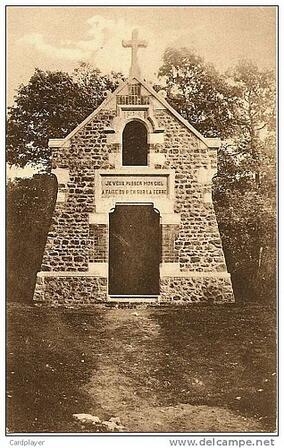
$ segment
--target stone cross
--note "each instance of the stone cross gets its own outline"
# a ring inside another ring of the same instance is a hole
[[[129,75],[130,78],[134,76],[139,78],[141,75],[140,67],[139,67],[137,54],[139,48],[146,48],[148,44],[145,40],[138,40],[138,30],[136,29],[132,31],[132,39],[129,41],[122,40],[122,46],[125,48],[131,48],[131,65]]]

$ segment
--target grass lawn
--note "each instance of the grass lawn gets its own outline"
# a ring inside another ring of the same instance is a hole
[[[8,309],[7,386],[7,424],[9,432],[84,432],[95,431],[87,426],[83,427],[73,419],[73,413],[89,413],[103,419],[119,417],[127,432],[275,432],[276,384],[276,354],[275,313],[272,308],[261,306],[220,305],[214,306],[194,305],[186,307],[112,308],[98,306],[87,309],[42,308],[12,304]]]

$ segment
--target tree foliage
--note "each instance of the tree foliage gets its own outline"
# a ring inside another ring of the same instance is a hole
[[[275,73],[271,70],[260,70],[257,65],[247,60],[242,60],[233,68],[227,71],[227,77],[231,85],[233,85],[235,91],[234,114],[234,120],[236,124],[236,129],[241,137],[247,140],[252,150],[257,150],[261,136],[261,131],[265,130],[268,132],[275,129]]]
[[[225,77],[219,74],[213,65],[208,64],[199,56],[193,51],[186,48],[176,49],[168,48],[165,52],[163,58],[163,65],[160,67],[159,74],[160,81],[164,84],[167,95],[168,102],[186,119],[199,131],[206,137],[216,137],[221,135],[226,137],[232,134],[234,124],[232,112],[235,99],[235,89],[227,82]]]
[[[108,91],[113,91],[117,86],[123,75],[113,72],[109,75],[102,75],[99,70],[83,63],[70,74],[58,71],[43,71],[37,68],[27,85],[20,85],[15,100],[15,104],[8,110],[7,135],[7,145],[8,163],[23,166],[30,162],[48,164],[50,156],[48,145],[48,138],[63,138],[92,112],[104,99]]]

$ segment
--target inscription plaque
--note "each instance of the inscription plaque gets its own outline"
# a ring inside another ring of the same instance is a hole
[[[153,196],[153,197],[166,198],[169,194],[168,175],[136,175],[123,174],[119,175],[101,175],[101,198],[126,197]]]

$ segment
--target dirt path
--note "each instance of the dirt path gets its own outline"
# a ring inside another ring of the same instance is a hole
[[[172,405],[165,405],[161,399],[161,387],[155,383],[155,378],[151,373],[157,370],[168,355],[161,347],[160,335],[161,331],[159,323],[151,317],[150,310],[144,309],[135,311],[119,309],[110,309],[105,314],[105,331],[109,336],[108,342],[98,346],[97,359],[97,367],[87,384],[82,387],[90,399],[90,408],[79,412],[87,412],[105,419],[112,416],[119,417],[127,432],[260,432],[264,430],[259,420],[245,417],[225,408],[190,404],[190,395],[187,403],[176,403]],[[147,344],[149,340],[158,348],[155,359],[148,357]],[[133,337],[129,340],[129,329]]]

